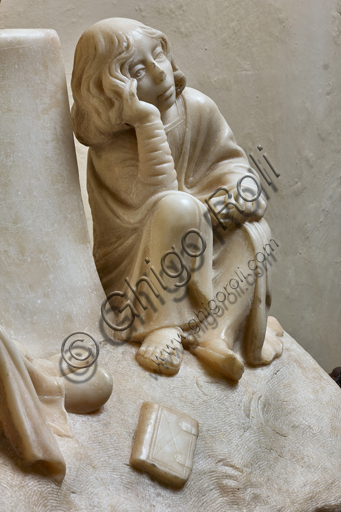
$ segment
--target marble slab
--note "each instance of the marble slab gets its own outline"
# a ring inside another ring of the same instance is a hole
[[[4,436],[0,436],[0,510],[8,512],[69,512],[108,511],[117,512],[158,511],[220,512],[227,509],[236,512],[336,512],[341,510],[341,390],[319,365],[285,332],[283,355],[269,366],[255,368],[247,367],[237,385],[211,370],[187,351],[180,371],[172,377],[148,373],[134,360],[138,345],[130,343],[101,342],[99,361],[114,377],[114,391],[106,405],[91,415],[69,415],[73,438],[59,438],[58,443],[66,462],[67,472],[62,484],[58,486],[50,479],[31,471],[21,463]],[[2,241],[0,248],[0,324],[14,337],[40,358],[57,352],[64,338],[75,330],[87,331],[99,340],[103,334],[99,324],[103,292],[92,261],[80,195],[60,45],[55,31],[4,30],[0,32],[0,170],[0,221]],[[196,419],[200,426],[192,473],[183,488],[175,489],[161,483],[147,473],[134,469],[129,462],[141,406],[146,401],[166,404]]]
[[[260,368],[247,367],[238,385],[216,375],[191,353],[185,351],[183,364],[178,374],[172,377],[150,374],[135,362],[136,344],[127,344],[117,347],[107,344],[101,347],[101,354],[114,378],[114,386],[111,398],[101,410],[88,416],[69,414],[70,425],[75,438],[59,438],[58,442],[66,462],[67,472],[61,488],[45,477],[26,471],[15,458],[5,439],[0,438],[0,510],[34,512],[42,510],[46,512],[87,512],[91,511],[130,512],[152,511],[157,512],[225,512],[337,512],[341,510],[341,390],[322,368],[285,332],[283,356],[269,366]],[[129,463],[135,433],[142,404],[146,401],[162,403],[185,413],[197,420],[200,428],[191,475],[183,488],[177,490],[162,483],[144,471],[134,469]]]
[[[99,327],[101,305],[104,295],[93,261],[81,198],[69,109],[64,67],[59,39],[55,31],[49,30],[0,30],[0,170],[0,231],[1,235],[0,254],[0,323],[11,336],[21,342],[36,356],[43,357],[59,351],[64,338],[74,331],[87,331],[97,339],[102,339]]]

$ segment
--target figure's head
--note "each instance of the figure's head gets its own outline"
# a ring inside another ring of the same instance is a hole
[[[139,42],[147,43],[147,49],[155,53],[155,59],[160,58],[160,64],[156,63],[156,69],[163,68],[168,73],[173,71],[176,97],[182,92],[186,83],[184,75],[176,66],[172,57],[169,42],[164,34],[141,23],[133,20],[120,18],[111,18],[97,23],[85,31],[78,42],[75,53],[74,64],[71,83],[74,101],[71,113],[75,134],[79,141],[86,145],[102,144],[108,142],[115,132],[127,128],[122,119],[123,95],[125,89],[133,77],[138,80],[137,93],[140,99],[154,104],[161,110],[167,108],[168,94],[158,96],[148,85],[147,81],[142,75],[142,70],[139,64]]]

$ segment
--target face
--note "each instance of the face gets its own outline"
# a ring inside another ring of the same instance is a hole
[[[170,62],[167,58],[162,49],[161,42],[151,38],[144,34],[135,33],[134,38],[136,53],[133,61],[130,66],[129,70],[131,77],[137,79],[137,95],[140,100],[154,105],[158,108],[160,112],[164,112],[170,108],[175,102],[176,98],[176,93],[173,70]]]

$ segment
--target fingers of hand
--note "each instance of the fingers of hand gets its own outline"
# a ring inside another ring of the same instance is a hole
[[[261,197],[259,199],[259,213],[262,217],[263,216],[267,208],[267,204],[265,200]]]
[[[236,209],[237,209],[239,213],[243,213],[243,214],[248,212],[250,208],[249,207],[249,203],[244,200],[238,193],[236,193],[234,198],[236,203]]]
[[[125,85],[124,90],[123,97],[123,101],[127,103],[131,103],[133,100],[137,99],[137,81],[133,78],[130,82]]]
[[[137,81],[136,79],[132,79],[130,83],[129,90],[129,96],[132,100],[133,99],[137,98]]]
[[[236,202],[237,204],[235,208],[232,207],[232,203],[229,207],[229,210],[226,210],[227,216],[232,217],[240,222],[247,220],[258,220],[263,217],[267,206],[265,201],[260,197],[255,201],[246,201],[239,197]]]
[[[262,218],[264,214],[267,207],[267,206],[266,202],[261,198],[257,198],[259,199],[253,203],[252,204],[252,210],[250,213],[251,219],[249,220],[258,220]]]

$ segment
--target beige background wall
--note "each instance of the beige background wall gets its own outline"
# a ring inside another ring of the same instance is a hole
[[[120,2],[116,0],[2,0],[0,7],[0,28],[54,28],[61,39],[68,85],[70,81],[74,47],[83,30],[100,19],[117,16],[135,18],[163,31],[169,36],[178,65],[186,73],[189,85],[202,91],[214,99],[231,126],[240,145],[249,153],[256,154],[256,145],[261,144],[281,176],[274,180],[278,191],[265,185],[270,198],[267,218],[272,228],[273,236],[279,245],[274,266],[274,298],[272,312],[292,336],[310,352],[327,371],[341,364],[340,320],[341,220],[341,0],[175,0],[126,0]],[[85,182],[85,149],[77,146],[82,187]]]

